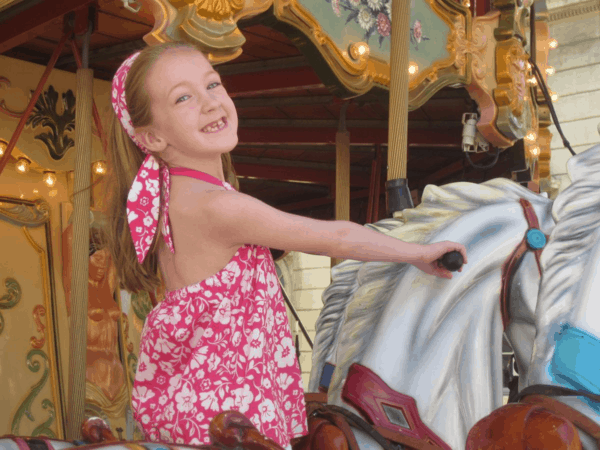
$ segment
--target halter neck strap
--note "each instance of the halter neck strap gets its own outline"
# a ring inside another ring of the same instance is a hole
[[[225,187],[227,190],[228,183],[224,182],[213,176],[204,172],[192,169],[181,167],[169,168],[170,175],[175,176],[185,176],[193,178],[210,183],[215,185]]]

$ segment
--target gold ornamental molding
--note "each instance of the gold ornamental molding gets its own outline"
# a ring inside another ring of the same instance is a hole
[[[494,34],[499,24],[500,12],[495,11],[482,16],[476,17],[473,21],[473,49],[471,63],[472,74],[470,82],[466,88],[470,95],[477,103],[480,109],[480,118],[477,124],[477,128],[484,138],[492,145],[499,148],[509,148],[515,141],[507,137],[497,128],[496,123],[498,116],[498,108],[493,93],[498,86],[496,78],[496,39]]]
[[[233,60],[242,53],[242,46],[245,42],[245,38],[237,26],[237,21],[244,17],[260,14],[270,7],[272,0],[254,0],[247,7],[244,0],[140,0],[144,7],[150,10],[154,16],[155,22],[153,30],[143,38],[148,45],[153,45],[164,42],[183,41],[192,43],[199,47],[208,57],[212,63],[217,64]]]

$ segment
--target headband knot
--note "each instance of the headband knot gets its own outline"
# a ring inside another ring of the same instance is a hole
[[[127,134],[141,151],[147,155],[139,169],[128,194],[127,203],[127,217],[138,260],[142,264],[148,253],[158,229],[159,213],[161,206],[161,184],[164,188],[162,203],[162,233],[165,241],[170,250],[174,253],[174,248],[169,226],[168,209],[170,186],[169,169],[165,164],[161,164],[140,141],[136,135],[126,103],[125,84],[128,73],[133,63],[141,52],[137,52],[125,60],[117,71],[113,79],[111,100],[115,113]]]

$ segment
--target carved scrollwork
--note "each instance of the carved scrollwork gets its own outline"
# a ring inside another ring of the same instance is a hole
[[[13,308],[14,306],[18,304],[21,298],[22,291],[20,285],[15,279],[11,278],[7,278],[4,283],[7,293],[0,297],[0,310],[5,310]],[[1,312],[0,314],[0,335],[4,331],[5,325],[4,318]]]
[[[496,122],[497,127],[507,137],[514,140],[524,138],[530,130],[537,130],[537,112],[532,91],[527,81],[532,75],[527,63],[529,56],[525,51],[520,41],[516,37],[496,43],[496,69],[497,87],[494,91],[494,98],[498,107],[498,116]]]
[[[50,206],[45,200],[40,199],[30,202],[16,201],[16,199],[5,197],[0,197],[0,219],[4,219],[18,226],[36,227],[44,224],[50,220]]]
[[[40,305],[36,305],[33,311],[33,315],[37,330],[42,335],[39,339],[34,336],[31,337],[30,342],[31,346],[36,349],[41,349],[44,345],[46,340],[45,331],[46,327],[42,320],[42,318],[46,316],[46,310],[44,306]]]

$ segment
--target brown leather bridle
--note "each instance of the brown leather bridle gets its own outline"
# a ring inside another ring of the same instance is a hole
[[[537,216],[533,207],[529,201],[521,198],[520,203],[529,227],[523,239],[510,256],[505,262],[502,268],[502,281],[500,297],[500,303],[504,332],[510,323],[510,295],[511,281],[517,266],[524,254],[528,251],[533,251],[535,256],[540,276],[542,275],[542,270],[540,260],[542,249],[534,249],[530,247],[527,241],[527,233],[532,230],[541,230]]]

